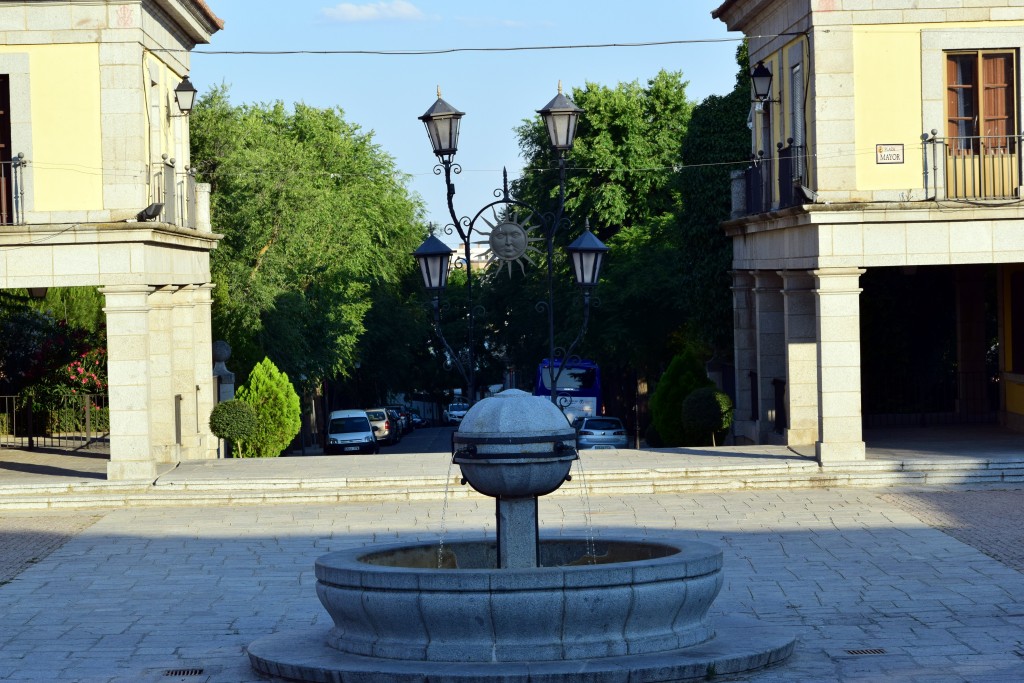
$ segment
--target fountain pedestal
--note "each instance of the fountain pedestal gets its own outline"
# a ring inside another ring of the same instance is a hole
[[[522,683],[538,680],[586,682],[685,680],[741,672],[783,661],[793,650],[794,638],[752,621],[728,620],[713,627],[706,615],[723,584],[721,550],[695,541],[678,544],[629,539],[589,538],[538,539],[536,500],[565,482],[576,453],[565,418],[548,401],[511,390],[477,404],[467,414],[455,439],[455,461],[476,491],[495,496],[499,529],[496,541],[462,541],[440,544],[356,548],[329,553],[316,560],[317,594],[335,626],[274,635],[252,643],[248,649],[253,668],[263,673],[304,681],[417,682],[428,681],[496,681]]]

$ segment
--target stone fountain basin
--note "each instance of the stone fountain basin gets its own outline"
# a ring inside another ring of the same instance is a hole
[[[350,549],[327,554],[316,560],[317,594],[334,622],[325,645],[347,654],[396,660],[442,662],[528,662],[577,660],[665,652],[703,643],[715,635],[705,616],[722,586],[722,553],[706,543],[688,542],[676,546],[658,542],[603,538],[596,540],[564,538],[540,541],[540,567],[525,569],[496,569],[497,548],[493,541],[462,541],[445,544],[442,551],[437,543]]]

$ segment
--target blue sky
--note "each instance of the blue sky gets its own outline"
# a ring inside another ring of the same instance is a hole
[[[691,99],[727,93],[734,83],[736,35],[709,16],[720,0],[598,0],[568,2],[553,0],[380,0],[341,2],[330,0],[206,0],[226,25],[207,46],[198,46],[192,57],[191,79],[200,92],[225,82],[234,104],[277,101],[343,109],[346,120],[374,133],[376,143],[396,160],[399,170],[411,176],[410,188],[424,199],[427,219],[442,225],[449,222],[443,180],[432,173],[436,163],[421,122],[416,119],[434,102],[438,85],[446,102],[465,112],[457,158],[464,171],[456,180],[455,206],[459,215],[472,215],[492,198],[492,190],[500,186],[503,166],[513,178],[523,168],[513,128],[554,97],[560,79],[567,94],[588,82],[609,86],[632,81],[644,83],[661,69],[683,72]],[[725,39],[715,42],[639,47],[462,52],[431,55],[308,55],[205,54],[201,51],[440,50],[455,48],[506,48]]]

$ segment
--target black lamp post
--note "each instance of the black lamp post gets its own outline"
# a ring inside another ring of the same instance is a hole
[[[433,150],[439,161],[434,174],[444,174],[447,190],[447,202],[452,223],[444,229],[447,234],[457,233],[465,250],[462,259],[467,271],[468,317],[468,356],[464,367],[444,337],[440,328],[440,298],[446,282],[448,260],[453,252],[432,234],[414,253],[420,265],[425,287],[433,296],[435,330],[468,385],[470,401],[475,397],[474,318],[470,244],[478,220],[489,209],[497,215],[497,207],[514,212],[518,208],[527,210],[530,214],[539,216],[544,228],[547,268],[547,300],[542,303],[548,314],[550,387],[552,401],[557,404],[557,384],[563,365],[555,369],[555,358],[568,359],[585,332],[589,316],[591,294],[599,279],[601,265],[608,248],[588,228],[566,249],[572,256],[576,280],[584,294],[584,320],[579,333],[568,349],[556,349],[554,342],[554,250],[554,238],[564,222],[566,175],[566,155],[572,148],[579,118],[583,111],[564,95],[560,82],[557,95],[543,108],[538,110],[547,128],[551,145],[557,156],[559,175],[558,203],[554,213],[541,213],[523,202],[512,198],[508,188],[507,173],[503,173],[503,187],[494,194],[499,198],[480,209],[472,219],[458,217],[452,204],[455,191],[451,175],[461,173],[461,168],[452,161],[457,150],[460,120],[464,115],[442,99],[438,88],[438,100],[419,119],[424,122]],[[441,259],[445,259],[445,275],[440,275]]]

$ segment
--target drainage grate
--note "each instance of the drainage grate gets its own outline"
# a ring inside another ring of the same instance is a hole
[[[197,676],[203,675],[205,669],[199,668],[190,668],[186,669],[175,669],[165,670],[163,674],[166,677],[174,677]]]
[[[885,649],[879,648],[873,648],[869,649],[847,650],[846,649],[846,653],[852,655],[882,655],[887,653]]]

